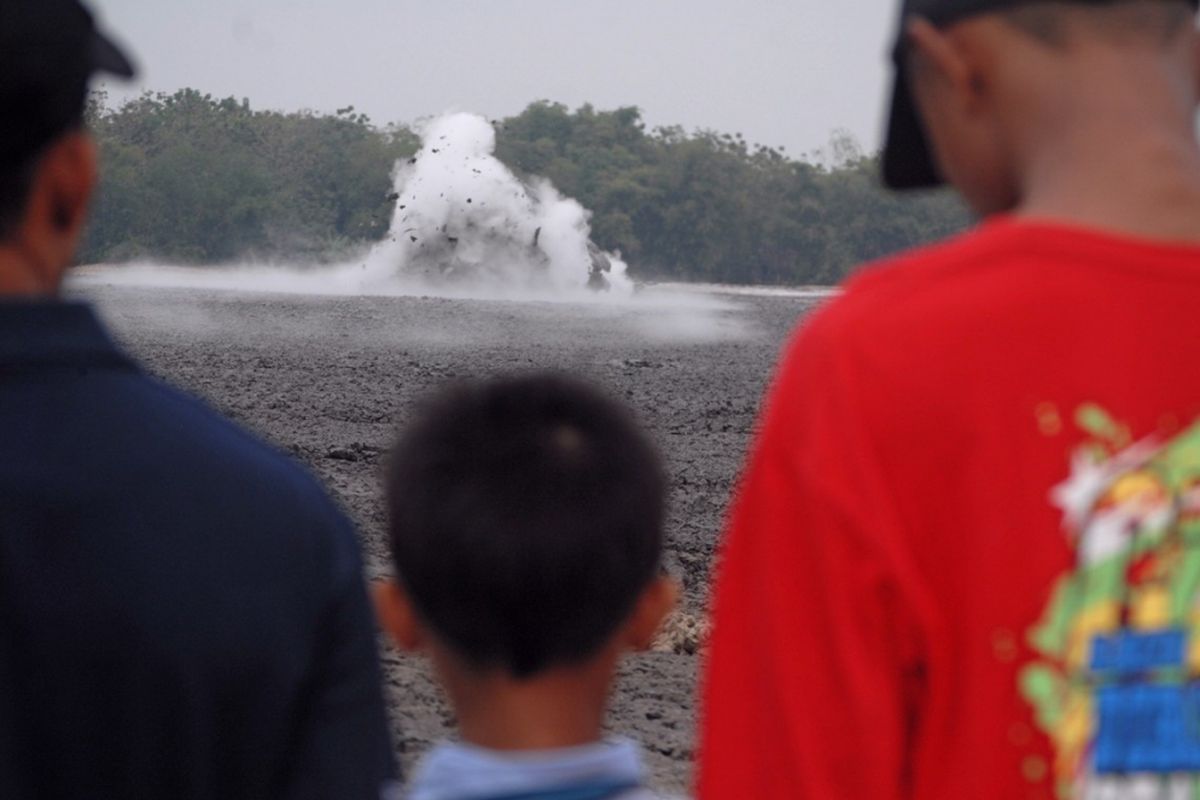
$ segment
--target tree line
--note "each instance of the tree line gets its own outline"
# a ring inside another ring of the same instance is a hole
[[[621,250],[636,277],[762,284],[822,284],[838,282],[857,264],[952,233],[968,221],[960,204],[945,192],[899,197],[877,187],[878,156],[864,155],[847,135],[836,136],[825,159],[791,157],[781,149],[750,144],[740,135],[674,127],[648,129],[636,107],[599,111],[587,105],[573,111],[560,104],[538,101],[518,115],[497,122],[497,156],[519,175],[542,175],[593,212],[593,239],[606,250]],[[87,117],[102,150],[102,181],[82,257],[88,263],[151,258],[201,264],[251,257],[318,261],[383,238],[392,216],[392,165],[419,150],[420,138],[406,125],[378,126],[351,107],[329,114],[253,110],[248,100],[219,99],[187,88],[174,94],[148,94],[111,109],[102,94],[91,98]]]

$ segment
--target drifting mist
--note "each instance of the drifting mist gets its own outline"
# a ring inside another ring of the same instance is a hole
[[[573,199],[564,197],[544,178],[519,179],[494,156],[495,132],[485,118],[457,112],[433,120],[421,129],[423,144],[419,154],[394,166],[394,216],[386,238],[352,259],[332,265],[239,264],[191,268],[145,263],[77,272],[76,281],[154,286],[337,295],[400,295],[582,301],[611,301],[632,296],[634,286],[618,253],[603,253],[590,241],[590,213]]]

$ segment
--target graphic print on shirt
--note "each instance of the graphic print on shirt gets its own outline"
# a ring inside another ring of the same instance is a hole
[[[1056,751],[1053,769],[1060,798],[1200,798],[1200,422],[1172,437],[1159,437],[1133,442],[1127,430],[1097,406],[1084,406],[1076,420],[1091,438],[1073,455],[1070,478],[1054,488],[1051,499],[1062,512],[1064,529],[1075,551],[1075,567],[1057,583],[1044,616],[1029,633],[1029,643],[1040,658],[1021,671],[1021,693],[1034,709],[1037,726],[1051,739]]]

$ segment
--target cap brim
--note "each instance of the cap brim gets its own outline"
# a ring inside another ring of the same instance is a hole
[[[900,67],[895,80],[887,134],[882,160],[883,181],[887,187],[898,190],[940,187],[944,182],[935,165],[923,126]]]
[[[94,32],[92,42],[92,66],[95,71],[102,71],[123,78],[132,78],[136,73],[134,66],[126,56],[115,44],[98,32]]]

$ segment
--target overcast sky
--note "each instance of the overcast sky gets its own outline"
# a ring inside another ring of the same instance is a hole
[[[869,149],[879,145],[887,73],[885,56],[893,26],[894,0],[90,0],[106,27],[133,52],[143,71],[133,89],[109,87],[117,99],[142,89],[169,91],[188,86],[220,96],[249,97],[256,108],[331,110],[351,104],[377,122],[408,121],[455,108],[497,117],[517,113],[532,100],[551,99],[575,107],[587,101],[602,109],[626,105],[641,106],[649,123],[742,132],[748,140],[807,153],[825,144],[834,128],[847,128]]]

